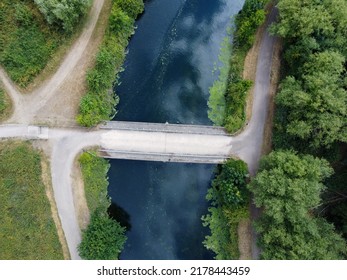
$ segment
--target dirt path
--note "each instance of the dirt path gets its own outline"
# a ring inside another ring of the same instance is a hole
[[[0,79],[3,81],[5,89],[13,100],[14,106],[14,113],[6,123],[19,123],[23,124],[36,123],[40,123],[63,126],[75,124],[75,118],[80,98],[85,86],[85,74],[93,59],[97,50],[98,42],[91,42],[92,36],[105,0],[95,0],[91,9],[85,26],[80,36],[66,55],[60,66],[54,75],[31,93],[22,94],[18,88],[14,85],[2,69],[0,69]],[[94,40],[101,41],[101,36],[95,36]]]
[[[251,176],[255,176],[256,173],[259,166],[259,162],[263,149],[264,133],[268,117],[270,100],[272,96],[271,73],[275,41],[275,37],[271,36],[266,30],[262,38],[258,57],[252,107],[252,115],[246,129],[239,135],[235,137],[234,152],[237,155],[248,164],[249,169]],[[253,227],[252,232],[252,259],[259,259],[260,251],[256,243],[257,236]],[[252,203],[250,209],[252,221],[253,221],[259,217],[261,210]],[[275,21],[278,11],[274,8],[273,8],[267,20],[265,27],[266,28]]]

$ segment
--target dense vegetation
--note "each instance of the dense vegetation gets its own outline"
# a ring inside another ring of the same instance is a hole
[[[55,26],[48,25],[44,17],[40,12],[33,0],[11,1],[13,0],[2,0],[0,4],[0,62],[14,82],[23,87],[27,86],[45,67],[52,56],[57,50],[59,46],[65,45],[69,36],[60,29]]]
[[[326,160],[315,158],[310,155],[299,156],[291,151],[277,151],[262,159],[259,172],[249,186],[254,194],[256,206],[265,208],[261,217],[257,222],[256,229],[260,234],[259,243],[262,249],[262,258],[268,259],[343,259],[347,253],[347,245],[341,236],[334,232],[334,227],[324,219],[315,215],[321,200],[320,196],[325,187],[322,181],[331,175],[333,171]]]
[[[142,0],[134,0],[130,1],[120,0],[115,0],[112,7],[107,30],[102,44],[97,55],[94,68],[89,71],[87,77],[88,92],[82,99],[80,105],[80,112],[77,118],[77,122],[81,125],[90,127],[96,125],[101,121],[110,119],[116,112],[115,106],[118,104],[118,96],[112,92],[112,84],[116,84],[118,79],[118,73],[122,70],[122,66],[125,56],[125,49],[128,43],[128,40],[134,32],[134,25],[137,15],[143,11],[144,5]]]
[[[80,255],[83,259],[94,260],[116,260],[121,252],[127,239],[125,235],[126,228],[121,226],[119,223],[113,220],[109,217],[107,212],[97,209],[91,214],[91,218],[90,223],[87,228],[83,233],[83,237],[82,241],[79,246]]]
[[[204,244],[206,248],[212,250],[216,255],[216,259],[222,260],[225,259],[239,259],[238,238],[237,230],[240,220],[248,217],[248,209],[249,195],[246,186],[246,182],[248,175],[247,165],[242,160],[228,160],[226,163],[218,167],[215,178],[212,183],[212,187],[209,189],[207,197],[211,204],[208,214],[202,218],[204,226],[209,226],[212,235],[206,237]]]
[[[346,16],[347,2],[343,0],[327,0],[319,1],[279,0],[278,5],[280,15],[278,23],[272,26],[272,32],[282,37],[284,45],[283,56],[283,77],[276,100],[276,112],[273,142],[276,151],[261,162],[261,171],[254,180],[250,187],[254,194],[256,205],[264,207],[263,215],[257,223],[257,229],[260,234],[260,246],[263,251],[262,257],[266,259],[337,259],[346,258],[346,243],[339,234],[343,233],[345,238],[347,231],[346,202],[347,198],[346,179],[346,157],[345,148],[347,140],[347,98],[346,85],[347,25]],[[323,159],[317,159],[316,157],[326,157],[330,163]],[[333,172],[331,165],[335,168],[335,174],[331,176]],[[292,151],[297,149],[298,153]]]
[[[280,86],[280,91],[276,101],[278,108],[274,143],[276,147],[289,147],[293,146],[299,149],[304,148],[304,152],[315,152],[322,148],[328,148],[339,142],[347,142],[347,128],[346,124],[347,114],[346,71],[347,43],[347,23],[346,19],[347,3],[343,0],[305,1],[295,1],[281,0],[278,5],[280,12],[280,22],[272,27],[273,32],[284,38],[284,60],[285,78]]]
[[[92,0],[33,0],[37,5],[49,24],[55,25],[67,32],[71,32],[76,25],[79,20],[85,15]]]
[[[225,126],[228,132],[233,133],[239,130],[244,124],[246,116],[245,111],[246,101],[248,92],[253,82],[243,79],[243,66],[246,55],[248,51],[252,46],[257,28],[265,21],[265,12],[264,7],[268,0],[246,0],[243,8],[235,18],[234,22],[235,26],[234,37],[232,47],[228,41],[224,41],[222,48],[221,54],[219,58],[223,65],[220,70],[220,74],[219,78],[210,89],[210,98],[208,103],[209,109],[209,118],[213,121],[215,125]]]
[[[91,214],[90,222],[88,226],[83,232],[82,237],[82,241],[79,246],[79,250],[80,256],[84,259],[94,260],[99,259],[118,259],[119,255],[123,248],[127,238],[125,237],[126,228],[121,226],[118,222],[110,217],[109,216],[107,211],[110,205],[110,201],[107,195],[107,186],[108,188],[107,174],[110,164],[104,159],[97,157],[94,151],[83,153],[79,159],[84,181],[85,192],[88,206]]]
[[[63,259],[63,255],[61,245],[59,241],[56,228],[51,215],[51,209],[46,195],[45,188],[41,178],[41,158],[39,153],[32,148],[30,144],[24,143],[8,142],[0,142],[0,213],[0,259]]]

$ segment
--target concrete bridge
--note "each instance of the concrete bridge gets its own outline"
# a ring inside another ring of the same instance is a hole
[[[134,122],[107,122],[99,128],[107,131],[101,135],[101,144],[100,155],[105,158],[157,161],[170,162],[203,163],[209,163],[214,164],[223,162],[231,156],[232,138],[225,132],[224,128],[211,126],[194,125],[146,123]]]

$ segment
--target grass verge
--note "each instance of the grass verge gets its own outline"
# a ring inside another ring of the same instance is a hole
[[[0,217],[0,259],[40,259],[44,260],[53,259],[63,259],[62,247],[57,234],[57,230],[51,214],[51,207],[46,195],[45,187],[42,180],[41,157],[39,152],[35,151],[29,143],[23,142],[6,141],[0,143],[0,212],[2,213]]]
[[[106,211],[110,203],[107,197],[107,192],[108,182],[107,173],[109,169],[110,165],[107,160],[104,159],[97,156],[95,150],[90,150],[92,151],[85,152],[81,154],[78,161],[79,161],[82,173],[84,183],[84,187],[87,204],[90,212],[94,212],[98,207],[103,207]]]
[[[6,93],[0,86],[0,122],[1,122],[7,119],[11,115],[12,109],[12,102],[10,98]]]

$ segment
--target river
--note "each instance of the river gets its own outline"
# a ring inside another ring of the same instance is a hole
[[[124,65],[125,71],[120,74],[120,83],[115,89],[120,98],[116,120],[149,122],[197,124],[212,125],[207,116],[207,103],[209,95],[209,88],[218,76],[217,66],[220,47],[230,22],[230,17],[238,12],[243,4],[244,0],[147,0],[145,4],[145,12],[137,21],[137,29],[129,44],[127,57]],[[201,216],[207,213],[208,206],[205,197],[216,166],[200,164],[183,164],[119,160],[110,160],[111,166],[108,176],[110,184],[108,191],[113,203],[112,212],[115,217],[128,227],[127,235],[128,239],[120,259],[212,259],[214,254],[204,248],[202,243],[209,229],[202,227]]]

